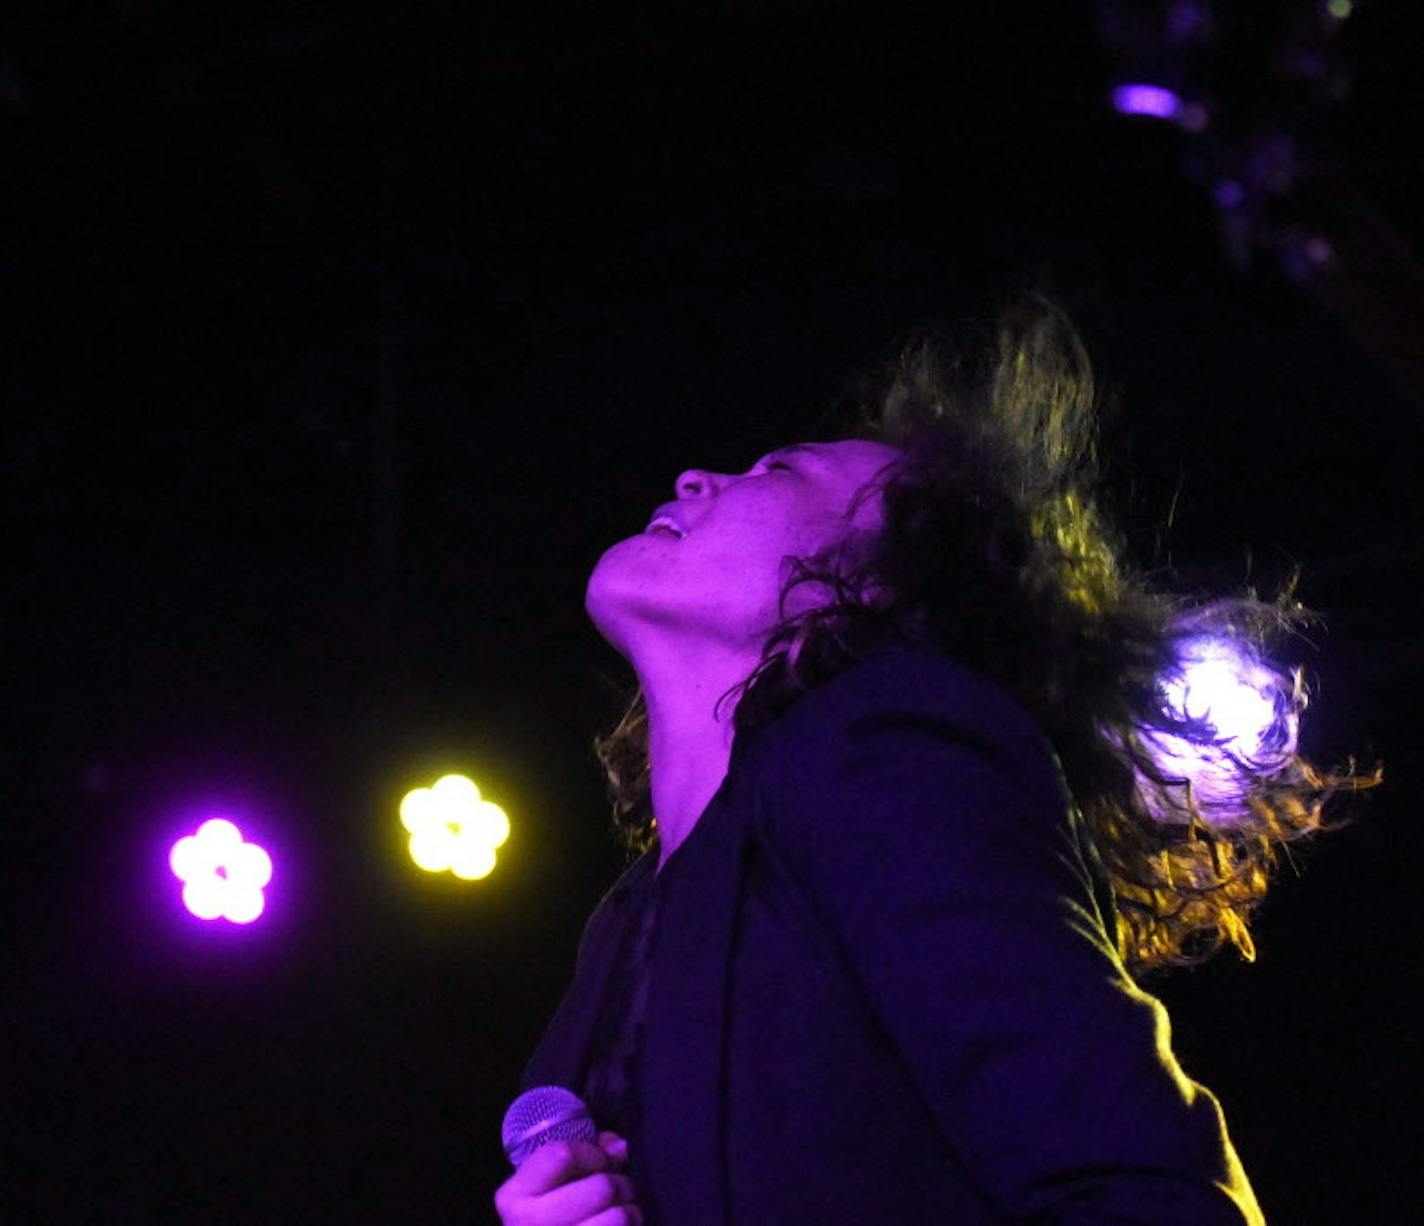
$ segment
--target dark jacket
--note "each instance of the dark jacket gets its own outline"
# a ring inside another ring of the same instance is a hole
[[[1045,736],[1006,692],[959,664],[928,652],[899,649],[872,656],[802,697],[769,726],[736,737],[727,778],[656,880],[661,896],[649,962],[652,977],[638,1071],[640,1125],[629,1141],[639,1202],[650,1226],[841,1223],[1040,1223],[1234,1226],[1264,1222],[1212,1094],[1186,1077],[1170,1050],[1169,1019],[1160,1002],[1133,985],[1112,945],[1112,895]],[[657,867],[656,848],[635,862],[601,900],[584,930],[574,979],[527,1068],[521,1089],[553,1083],[581,1091],[592,1032],[605,996],[629,898]]]

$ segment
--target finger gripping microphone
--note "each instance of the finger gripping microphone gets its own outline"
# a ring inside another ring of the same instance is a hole
[[[561,1139],[573,1139],[596,1142],[597,1132],[587,1106],[577,1095],[560,1086],[544,1086],[531,1089],[519,1095],[506,1112],[502,1126],[502,1144],[510,1161],[517,1169],[536,1149],[549,1142]]]

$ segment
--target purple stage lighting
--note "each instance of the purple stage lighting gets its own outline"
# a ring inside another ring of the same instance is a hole
[[[237,924],[251,923],[262,914],[265,904],[263,890],[272,879],[272,861],[267,852],[258,845],[245,842],[239,830],[233,823],[222,818],[212,818],[202,823],[194,834],[179,839],[170,850],[169,863],[174,875],[184,883],[182,894],[184,904],[195,917],[206,920],[221,918]]]
[[[1297,749],[1300,713],[1307,703],[1297,675],[1287,675],[1274,668],[1248,642],[1212,635],[1198,635],[1184,640],[1178,650],[1178,669],[1162,683],[1164,715],[1181,729],[1140,728],[1142,744],[1157,771],[1178,782],[1163,787],[1138,770],[1139,792],[1158,821],[1187,823],[1191,816],[1186,799],[1186,784],[1201,818],[1215,828],[1249,827],[1255,819],[1245,799],[1262,778],[1286,767]]]
[[[1118,86],[1112,91],[1112,105],[1119,113],[1142,115],[1168,120],[1175,120],[1182,114],[1184,107],[1183,101],[1179,95],[1164,87],[1141,83],[1131,83]]]

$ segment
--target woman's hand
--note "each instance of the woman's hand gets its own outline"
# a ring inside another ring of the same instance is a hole
[[[494,1192],[494,1204],[504,1226],[642,1226],[642,1211],[633,1201],[635,1193],[630,1177],[618,1173],[627,1163],[627,1141],[607,1130],[599,1135],[597,1144],[575,1140],[556,1140],[540,1147]]]

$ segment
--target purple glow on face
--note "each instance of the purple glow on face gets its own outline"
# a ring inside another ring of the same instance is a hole
[[[1112,104],[1119,113],[1144,115],[1169,120],[1177,118],[1183,109],[1182,99],[1174,92],[1163,87],[1140,83],[1117,86],[1112,93]]]
[[[213,818],[202,823],[194,834],[179,839],[170,850],[169,863],[175,876],[184,883],[182,895],[185,906],[197,918],[208,920],[222,918],[237,924],[251,923],[262,914],[265,904],[263,893],[272,876],[272,862],[267,852],[258,845],[244,842],[239,829],[231,822],[221,818]]]

